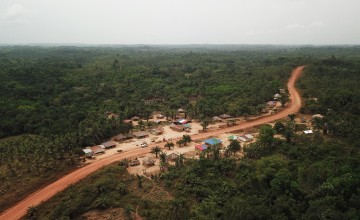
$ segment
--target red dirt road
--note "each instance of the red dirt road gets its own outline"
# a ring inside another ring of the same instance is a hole
[[[152,146],[149,147],[130,150],[125,152],[107,157],[89,164],[65,176],[50,184],[44,188],[37,191],[27,197],[27,198],[0,214],[0,220],[6,220],[19,219],[26,214],[28,207],[35,206],[49,199],[72,184],[76,183],[90,174],[107,165],[125,158],[133,158],[149,152]],[[271,122],[288,116],[288,114],[297,113],[301,106],[301,98],[295,87],[295,83],[301,74],[305,66],[300,66],[293,71],[287,85],[290,95],[290,102],[285,109],[275,114],[264,117],[235,126],[199,134],[191,136],[193,140],[200,140],[212,136],[218,135],[223,133],[235,131]],[[155,144],[163,147],[164,143],[160,144]]]

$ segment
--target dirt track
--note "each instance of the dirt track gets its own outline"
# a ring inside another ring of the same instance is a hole
[[[125,158],[132,158],[147,153],[149,153],[152,146],[131,150],[130,150],[120,154],[112,155],[106,158],[96,161],[73,172],[63,177],[47,186],[46,187],[35,192],[22,201],[7,210],[0,215],[0,220],[4,220],[19,219],[26,214],[28,207],[37,205],[49,199],[62,190],[84,178],[88,175],[105,166]],[[295,82],[303,71],[304,65],[295,69],[292,73],[287,85],[290,95],[290,102],[285,109],[275,114],[257,119],[246,123],[227,128],[194,135],[192,137],[193,140],[198,140],[228,132],[235,131],[271,122],[288,116],[288,114],[297,113],[301,106],[301,98],[295,87]],[[155,144],[163,147],[164,143],[160,144]]]

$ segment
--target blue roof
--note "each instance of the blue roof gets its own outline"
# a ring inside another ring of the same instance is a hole
[[[206,144],[213,145],[222,143],[222,141],[218,139],[214,138],[209,138],[211,139],[208,139],[204,141]]]

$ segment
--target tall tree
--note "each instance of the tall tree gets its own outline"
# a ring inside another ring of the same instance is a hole
[[[157,158],[159,153],[161,152],[161,148],[158,146],[156,146],[152,148],[150,152],[151,152],[151,153],[156,155],[156,159]]]

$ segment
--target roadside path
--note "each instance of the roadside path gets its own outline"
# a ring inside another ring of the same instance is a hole
[[[105,166],[125,158],[133,158],[150,152],[151,148],[156,145],[163,147],[165,143],[158,144],[153,144],[146,148],[139,148],[123,152],[123,153],[113,155],[93,162],[59,179],[45,187],[31,194],[27,198],[0,214],[0,220],[6,220],[19,219],[25,215],[29,207],[39,205],[41,202],[46,201],[72,184],[76,183],[90,174]],[[191,137],[193,141],[198,140],[202,140],[210,136],[214,136],[228,132],[231,132],[275,121],[286,117],[290,114],[297,113],[301,106],[301,98],[295,87],[295,83],[301,74],[305,66],[301,66],[294,69],[287,85],[290,96],[290,101],[286,107],[281,111],[275,114],[258,118],[258,119],[241,124],[226,128],[193,135]]]

